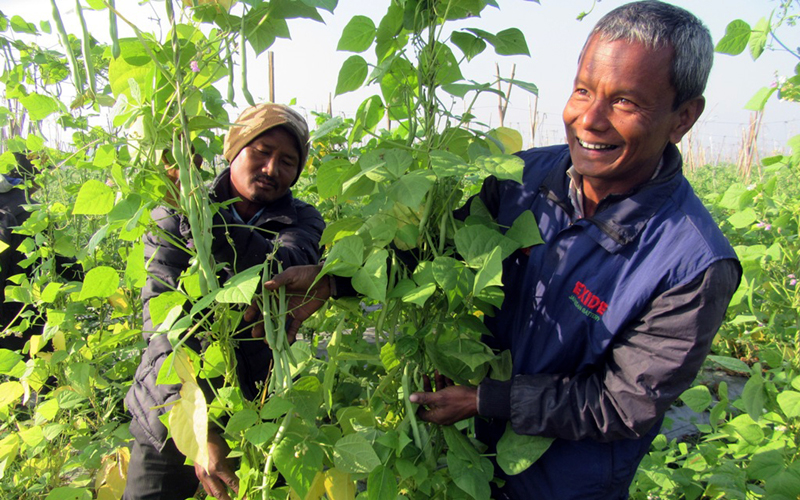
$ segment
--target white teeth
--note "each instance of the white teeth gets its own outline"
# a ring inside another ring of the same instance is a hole
[[[591,150],[609,150],[617,147],[613,145],[603,144],[595,144],[587,143],[577,138],[578,143],[584,148]]]

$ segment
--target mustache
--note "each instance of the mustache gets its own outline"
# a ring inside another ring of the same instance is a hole
[[[273,185],[277,185],[278,183],[274,176],[264,173],[257,173],[253,175],[252,180],[253,182],[264,181],[269,183]]]

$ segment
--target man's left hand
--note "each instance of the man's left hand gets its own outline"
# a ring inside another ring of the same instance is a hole
[[[437,388],[435,392],[430,391],[430,383],[426,377],[426,392],[413,393],[409,398],[411,402],[427,408],[418,412],[419,417],[425,421],[441,425],[451,425],[459,421],[478,415],[477,388],[465,386],[457,386],[443,376],[437,374],[435,378]]]

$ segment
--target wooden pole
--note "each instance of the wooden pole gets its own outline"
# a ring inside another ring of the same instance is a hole
[[[268,74],[269,96],[269,101],[273,103],[275,102],[275,91],[274,68],[274,51],[268,51]]]

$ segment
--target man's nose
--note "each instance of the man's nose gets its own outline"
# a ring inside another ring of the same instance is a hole
[[[275,155],[270,155],[265,161],[262,167],[262,171],[268,175],[275,177],[278,175],[278,171],[279,167],[277,159]]]
[[[603,100],[599,99],[595,99],[588,103],[581,115],[580,121],[584,129],[588,130],[603,131],[608,129],[610,123],[609,118],[609,114],[611,110],[609,104]]]

